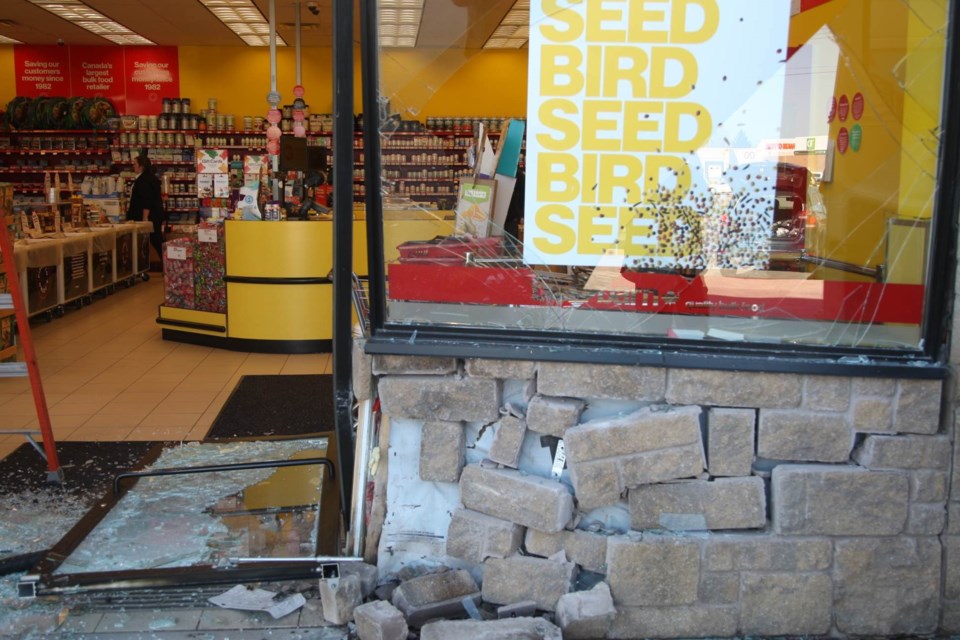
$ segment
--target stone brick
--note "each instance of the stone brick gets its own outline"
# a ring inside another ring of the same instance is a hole
[[[666,370],[662,368],[588,364],[542,362],[538,367],[538,392],[543,395],[600,399],[614,399],[661,402],[664,397],[666,381]]]
[[[831,376],[805,376],[802,403],[802,407],[816,411],[830,411],[843,412],[847,411],[850,405],[852,385],[850,379]]]
[[[565,594],[559,598],[556,610],[556,620],[562,631],[565,640],[593,640],[599,638],[605,638],[616,612],[608,585],[600,581],[592,590]]]
[[[757,571],[800,572],[821,571],[829,569],[832,563],[833,551],[832,542],[828,539],[794,538],[784,538],[767,534],[737,534],[733,535],[713,535],[705,542],[703,558],[705,571]]]
[[[621,494],[624,490],[621,485],[617,463],[616,459],[610,459],[601,461],[573,464],[568,462],[571,480],[574,486],[578,507],[583,510],[614,504],[621,500]]]
[[[940,630],[942,633],[954,635],[960,633],[960,601],[953,601],[951,602],[943,602],[942,607],[942,616]],[[957,348],[955,340],[954,342],[954,348]],[[958,320],[955,315],[955,324]]]
[[[757,455],[763,459],[818,462],[843,462],[848,460],[854,443],[853,432],[842,415],[819,412],[760,410]]]
[[[883,636],[926,634],[933,633],[937,628],[940,585],[941,546],[937,538],[868,538],[837,541],[834,577],[836,586],[835,617],[837,628],[844,634]]]
[[[854,458],[860,465],[873,470],[894,469],[901,470],[928,469],[943,471],[949,469],[951,453],[951,444],[947,436],[868,436],[854,454]]]
[[[942,537],[944,552],[943,570],[944,578],[944,598],[947,600],[960,600],[960,536],[952,535],[948,535]]]
[[[421,631],[420,640],[452,640],[456,639],[489,640],[562,640],[562,633],[558,627],[545,619],[539,618],[513,618],[483,621],[475,620],[440,620],[424,625]]]
[[[512,468],[517,468],[526,431],[526,427],[523,420],[512,415],[504,415],[495,428],[495,434],[487,457],[497,463]]]
[[[669,372],[666,399],[671,404],[694,404],[725,407],[768,408],[788,408],[799,407],[801,400],[801,377],[796,375],[748,372],[739,371],[735,372],[691,369],[671,369]]]
[[[354,613],[357,635],[360,640],[406,640],[409,630],[402,613],[395,607],[386,601],[376,600],[365,604],[360,605],[354,609]]]
[[[498,380],[452,376],[415,376],[386,376],[379,381],[378,389],[384,414],[396,418],[407,418],[425,420],[491,422],[499,419],[499,412],[502,402],[502,390]]]
[[[699,603],[710,605],[725,604],[737,604],[739,600],[740,580],[739,574],[735,572],[704,572],[701,577],[699,592]]]
[[[598,419],[587,422],[567,430],[565,438],[567,461],[580,462],[671,448],[695,443],[701,445],[701,435],[699,421],[700,411],[699,407],[665,408],[654,408],[648,407],[627,415],[610,419]]]
[[[857,432],[876,433],[890,433],[894,432],[893,423],[893,400],[889,397],[882,398],[858,397],[853,400],[853,427]]]
[[[619,475],[624,489],[637,487],[641,485],[695,477],[703,471],[705,465],[702,444],[698,442],[693,444],[623,457],[618,460]]]
[[[504,559],[489,559],[484,566],[483,598],[485,602],[504,605],[508,603],[527,602],[535,606],[537,610],[555,611],[559,599],[570,592],[577,575],[577,568],[573,563],[518,555]]]
[[[750,476],[754,457],[756,421],[756,411],[749,409],[721,409],[713,408],[708,411],[707,467],[711,476]]]
[[[742,598],[741,629],[744,634],[769,636],[800,635],[824,635],[829,631],[831,623],[832,585],[829,575],[824,574],[768,573],[744,573],[742,577]]]
[[[709,637],[736,637],[738,618],[737,608],[729,606],[675,606],[673,607],[618,607],[616,616],[607,637],[619,640],[635,640],[639,638],[686,638]]]
[[[863,396],[892,397],[896,391],[896,380],[887,378],[861,378],[851,378],[853,394]]]
[[[563,550],[568,532],[564,531],[549,533],[544,532],[533,529],[526,529],[524,539],[524,549],[527,554],[542,557],[550,557]]]
[[[457,372],[458,367],[456,358],[424,356],[392,355],[375,355],[373,359],[373,371],[375,375],[414,374],[430,374],[443,375]]]
[[[649,529],[690,530],[746,529],[763,528],[766,524],[766,500],[763,480],[757,477],[744,478],[726,478],[713,481],[692,481],[640,486],[629,491],[629,501],[631,517],[631,529],[638,530]]]
[[[484,378],[515,379],[530,379],[534,377],[537,364],[533,361],[513,360],[471,359],[465,360],[465,372],[470,376]]]
[[[617,606],[664,606],[694,604],[697,600],[700,578],[700,552],[698,543],[689,539],[666,536],[651,536],[638,539],[625,536],[613,536],[608,541],[607,560],[609,585]]]
[[[419,463],[419,473],[421,480],[429,482],[458,482],[465,461],[465,431],[461,422],[425,422],[421,434],[421,443]]]
[[[954,535],[960,534],[960,503],[954,502],[949,502],[947,505],[948,514],[947,523],[947,533]]]
[[[459,615],[463,610],[462,601],[464,597],[480,596],[480,588],[467,570],[452,570],[424,575],[405,581],[394,590],[391,598],[392,604],[404,614],[410,626],[418,627],[431,618],[449,615]]]
[[[947,498],[948,474],[944,472],[922,470],[911,473],[911,500],[918,502],[944,502]]]
[[[903,532],[906,524],[909,489],[909,481],[904,475],[888,472],[867,471],[858,468],[815,465],[779,465],[772,472],[772,509],[774,530],[781,535],[896,535]]]
[[[599,573],[607,573],[606,561],[608,536],[581,530],[576,530],[566,533],[564,546],[568,560],[575,563],[584,569]]]
[[[488,559],[484,564],[484,576],[482,588],[483,601],[498,604],[506,604],[527,600],[536,601],[538,610],[555,611],[559,597],[570,591],[577,572],[576,564],[568,562],[561,562],[529,556],[513,556],[505,559]]]
[[[941,395],[943,382],[938,380],[899,380],[897,400],[894,421],[894,427],[897,432],[920,434],[936,434],[939,430]]]
[[[354,609],[362,603],[362,591],[360,578],[354,574],[341,577],[334,582],[323,580],[319,581],[319,590],[323,611],[324,619],[336,625],[343,625],[353,620]]]
[[[943,532],[946,522],[946,507],[942,504],[911,504],[910,507],[907,527],[906,532],[911,535],[918,536],[935,536],[939,535]]]
[[[515,470],[482,468],[478,464],[465,467],[461,477],[460,485],[461,499],[466,508],[547,532],[557,532],[565,528],[573,516],[573,497],[566,485],[541,477],[523,474]]]
[[[340,576],[354,575],[359,578],[361,585],[361,594],[363,598],[369,597],[376,589],[379,578],[378,569],[376,565],[363,562],[344,562],[340,564]]]
[[[366,340],[362,338],[355,337],[352,346],[352,382],[354,395],[358,401],[362,402],[372,398],[372,356],[364,352]]]
[[[446,552],[448,556],[459,558],[478,565],[489,557],[503,558],[516,553],[523,539],[524,528],[514,523],[470,510],[459,509],[453,514],[447,535]]]
[[[536,432],[563,438],[567,429],[574,426],[578,423],[585,404],[582,400],[571,398],[562,398],[539,395],[535,395],[528,404],[526,416],[527,428]]]

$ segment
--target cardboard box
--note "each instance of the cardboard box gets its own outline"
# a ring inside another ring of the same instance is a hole
[[[481,238],[492,236],[492,222],[494,211],[497,184],[495,180],[489,179],[475,179],[465,178],[460,182],[458,203],[455,212],[455,234],[460,235],[468,235]]]

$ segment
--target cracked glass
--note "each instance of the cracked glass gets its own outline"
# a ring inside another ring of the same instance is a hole
[[[379,0],[382,173],[388,322],[633,336],[674,340],[916,350],[923,348],[923,312],[931,276],[928,265],[938,180],[948,0],[493,0],[430,0]]]

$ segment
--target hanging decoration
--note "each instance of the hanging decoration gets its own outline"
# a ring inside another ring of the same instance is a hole
[[[282,119],[282,114],[278,107],[282,98],[279,93],[275,91],[271,91],[267,96],[267,100],[270,105],[266,118],[270,126],[269,126],[266,132],[267,140],[266,148],[269,155],[279,155],[280,151],[280,138],[282,134],[279,124]]]
[[[305,91],[304,87],[298,83],[293,89],[293,93],[295,97],[293,104],[293,113],[294,125],[293,130],[295,137],[306,138],[306,128],[304,122],[306,115],[306,104],[303,98]]]

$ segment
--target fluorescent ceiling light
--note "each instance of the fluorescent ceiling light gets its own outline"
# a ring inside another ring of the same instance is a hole
[[[23,44],[23,43],[15,39],[0,35],[0,44]]]
[[[424,0],[380,0],[378,16],[379,30],[379,40],[381,47],[404,47],[408,48],[416,46],[423,10]]]
[[[46,10],[72,23],[116,44],[134,44],[151,45],[155,43],[94,10],[79,0],[28,0],[33,4]],[[5,42],[10,39],[0,41]]]
[[[485,49],[500,48],[523,48],[529,40],[529,27],[530,17],[529,0],[517,0],[513,6],[504,17],[499,25],[484,45]]]
[[[199,0],[208,10],[249,46],[269,46],[270,42],[269,33],[269,22],[251,0]],[[276,43],[280,46],[287,46],[283,39],[277,34]]]

